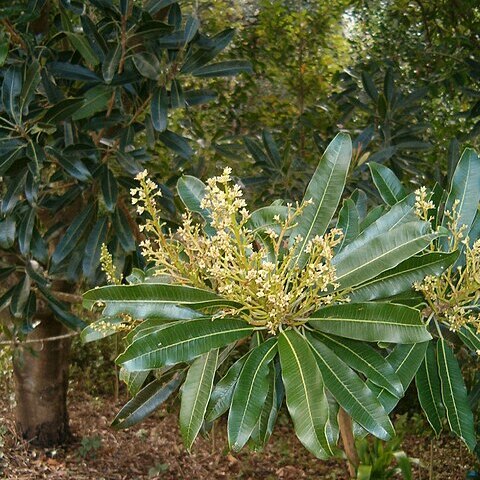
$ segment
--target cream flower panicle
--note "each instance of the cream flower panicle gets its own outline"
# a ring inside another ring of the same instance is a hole
[[[345,292],[337,292],[336,273],[332,263],[334,247],[339,244],[343,236],[341,230],[333,229],[327,234],[313,238],[307,245],[308,260],[303,268],[294,267],[301,237],[288,242],[290,231],[308,202],[301,205],[287,205],[287,218],[274,217],[275,224],[265,228],[260,236],[253,232],[249,226],[251,216],[247,209],[241,188],[232,182],[231,168],[225,168],[222,174],[208,180],[200,207],[208,212],[211,234],[207,235],[189,211],[183,214],[180,227],[174,232],[166,229],[160,218],[155,201],[159,188],[149,180],[145,171],[138,175],[139,187],[133,190],[134,204],[143,208],[147,215],[143,230],[148,238],[141,243],[143,255],[154,264],[159,275],[168,275],[173,283],[190,285],[214,291],[228,299],[234,306],[226,308],[220,315],[235,315],[243,318],[251,324],[274,333],[282,326],[304,324],[311,313],[326,304],[349,301]]]

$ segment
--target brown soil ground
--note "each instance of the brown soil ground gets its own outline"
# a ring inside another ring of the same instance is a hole
[[[264,452],[254,453],[246,450],[239,454],[232,454],[226,450],[225,425],[220,424],[209,438],[201,438],[197,441],[191,454],[186,453],[180,440],[175,409],[159,411],[140,425],[124,431],[115,431],[109,425],[120,405],[114,405],[111,399],[94,397],[84,394],[76,394],[70,405],[71,425],[73,440],[68,446],[52,450],[33,449],[16,437],[11,410],[0,398],[0,427],[4,424],[3,432],[0,436],[0,478],[9,479],[38,480],[42,479],[103,480],[183,479],[192,480],[240,479],[245,480],[277,479],[292,480],[309,479],[342,480],[347,478],[344,460],[338,459],[321,462],[312,457],[300,444],[294,435],[285,415],[280,420],[273,437]],[[464,480],[468,471],[474,468],[475,460],[458,440],[445,436],[433,442],[433,478],[437,480]],[[430,441],[428,437],[408,434],[408,429],[402,447],[409,456],[418,459],[418,463],[414,468],[414,479],[429,479]]]

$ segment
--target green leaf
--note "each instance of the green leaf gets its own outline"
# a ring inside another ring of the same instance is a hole
[[[187,140],[183,137],[169,130],[165,130],[159,134],[158,138],[166,147],[174,151],[178,155],[182,158],[189,160],[193,154],[193,152]]]
[[[73,64],[66,62],[59,62],[55,61],[47,64],[47,68],[54,77],[73,81],[94,82],[100,82],[101,78],[96,74],[87,68],[77,64]]]
[[[209,235],[213,235],[216,231],[210,226],[211,220],[210,211],[201,207],[201,202],[205,196],[206,188],[205,184],[197,178],[189,175],[184,175],[177,181],[177,191],[181,200],[190,211],[200,214],[205,221],[205,230]]]
[[[408,222],[374,238],[357,248],[353,245],[358,241],[359,237],[346,248],[335,257],[332,262],[336,269],[337,282],[344,288],[361,284],[392,268],[426,248],[433,240],[441,235],[439,232],[431,232],[429,222]]]
[[[70,117],[77,112],[77,110],[81,107],[83,103],[83,99],[72,98],[68,98],[58,102],[57,104],[48,109],[42,119],[42,122],[53,125],[66,119]]]
[[[156,55],[152,52],[145,51],[137,53],[133,56],[133,62],[138,71],[142,76],[147,78],[151,80],[157,80],[161,74],[162,70],[160,63]]]
[[[324,334],[316,333],[319,339],[353,369],[362,373],[372,382],[379,386],[384,388],[395,397],[400,398],[404,396],[404,390],[401,382],[390,363],[378,352],[371,346],[363,342],[333,336]]]
[[[277,352],[277,342],[276,338],[271,338],[266,341],[251,351],[244,364],[235,387],[228,418],[228,440],[230,448],[238,452],[247,442],[251,435],[259,419],[268,393],[269,385],[269,364],[273,359]]]
[[[25,274],[22,279],[17,283],[13,290],[10,305],[10,312],[14,318],[22,318],[30,293],[31,287],[31,283],[30,278]]]
[[[99,60],[103,62],[105,58],[106,53],[108,49],[107,44],[103,36],[99,33],[97,28],[90,18],[86,15],[81,15],[81,22],[83,30],[90,45],[92,49],[95,53]]]
[[[232,76],[236,75],[240,73],[253,73],[252,68],[250,62],[246,61],[238,60],[229,60],[203,66],[195,69],[190,73],[194,76],[205,78],[217,77]]]
[[[85,276],[91,281],[93,281],[98,268],[100,265],[101,245],[105,243],[108,226],[108,221],[107,217],[101,217],[95,224],[89,234],[82,263],[82,269]]]
[[[394,304],[369,302],[371,303],[351,303],[326,306],[311,315],[308,323],[314,328],[322,332],[344,337],[370,342],[413,343],[423,342],[432,339],[421,319],[419,311],[410,307]]]
[[[47,301],[50,307],[54,313],[56,318],[62,323],[69,328],[75,330],[80,330],[86,327],[88,325],[86,323],[75,315],[68,311],[68,306],[56,299],[52,292],[46,287],[38,283],[37,282],[37,287]]]
[[[373,181],[383,201],[389,205],[393,205],[400,201],[407,196],[407,193],[397,176],[386,166],[373,162],[369,162],[369,166]]]
[[[129,371],[147,370],[189,361],[213,349],[221,347],[247,336],[253,332],[253,328],[243,320],[228,318],[219,319],[201,318],[178,324],[174,323],[170,326],[134,341],[117,359],[117,363],[122,365]]]
[[[14,217],[6,217],[4,220],[0,221],[0,248],[7,250],[12,247],[15,241],[16,231],[16,223]]]
[[[118,196],[118,188],[116,179],[111,170],[107,166],[102,173],[100,181],[101,189],[105,204],[106,207],[109,212],[113,212],[115,209]]]
[[[480,158],[473,149],[467,148],[464,151],[455,169],[445,207],[446,210],[452,211],[455,200],[459,202],[455,210],[459,214],[458,226],[466,225],[469,231],[478,209],[480,198]],[[448,219],[444,217],[442,225],[447,226]]]
[[[218,349],[215,349],[197,358],[190,367],[184,384],[182,388],[181,402],[179,420],[180,426],[180,430],[185,446],[189,452],[200,430],[203,423],[206,410],[212,390],[214,378],[218,360]]]
[[[207,422],[213,422],[226,412],[230,407],[233,394],[239,376],[248,355],[248,353],[234,363],[227,372],[216,384],[209,401],[205,418]]]
[[[71,156],[67,154],[62,154],[52,148],[49,148],[48,151],[52,153],[56,158],[61,167],[70,175],[81,182],[86,182],[90,180],[91,176],[90,172],[83,162],[79,159]]]
[[[325,345],[309,334],[308,339],[316,358],[325,386],[344,410],[358,423],[373,435],[384,440],[390,439],[395,433],[389,418],[378,399],[353,370]]]
[[[324,234],[336,210],[344,190],[347,175],[351,160],[352,150],[351,138],[346,134],[340,132],[331,142],[324,153],[314,174],[306,190],[303,202],[308,202],[312,199],[312,204],[306,205],[297,220],[297,224],[292,230],[290,235],[292,240],[299,235],[302,239],[298,246],[298,256],[296,262],[301,268],[305,263],[307,256],[305,249],[308,244],[315,236]]]
[[[332,439],[328,434],[328,404],[320,371],[313,353],[304,337],[294,330],[288,330],[280,333],[278,337],[278,347],[288,410],[293,421],[296,434],[300,441],[312,454],[321,459],[325,459],[334,454],[331,447]]]
[[[37,61],[33,60],[26,70],[25,77],[20,97],[20,111],[24,114],[28,113],[28,107],[30,103],[34,96],[36,89],[39,84],[41,79],[40,74],[41,67]]]
[[[167,129],[168,119],[168,98],[166,90],[164,87],[159,87],[154,90],[151,102],[151,117],[153,126],[156,131],[163,132]]]
[[[263,448],[267,443],[273,432],[279,409],[281,405],[281,400],[279,401],[277,389],[278,383],[282,381],[280,374],[271,364],[270,364],[268,382],[268,393],[258,421],[251,435],[252,446],[256,449]]]
[[[359,228],[359,216],[354,202],[350,199],[346,199],[339,213],[337,224],[337,228],[341,229],[343,233],[343,237],[340,243],[337,248],[337,251],[341,251],[344,245],[347,245],[353,241],[358,235],[360,231]]]
[[[112,426],[118,429],[127,428],[138,423],[151,414],[173,394],[178,388],[182,382],[184,377],[184,373],[178,373],[166,383],[163,379],[153,381],[146,386],[122,408],[113,421]]]
[[[52,256],[52,264],[58,264],[66,258],[74,249],[81,239],[86,233],[94,212],[94,206],[90,205],[74,219],[59,242],[58,243]]]
[[[128,220],[125,214],[121,208],[116,208],[113,217],[112,215],[112,220],[115,233],[121,246],[125,252],[130,252],[135,250],[135,239],[130,227]]]
[[[474,329],[467,325],[465,325],[456,332],[459,337],[466,346],[474,353],[479,354],[480,350],[480,340],[479,336]]]
[[[34,225],[35,226],[36,212],[33,208],[29,210],[28,214],[23,217],[21,221],[19,226],[18,237],[18,241],[20,253],[24,256],[28,255],[30,251],[30,245],[32,237]]]
[[[470,450],[473,451],[476,445],[476,439],[474,425],[474,418],[469,405],[467,391],[460,368],[453,352],[444,339],[440,338],[437,343],[437,350],[438,371],[440,376],[442,397],[446,412],[448,422],[452,431],[462,439]]]
[[[393,206],[390,210],[379,217],[369,224],[365,225],[368,216],[366,208],[366,196],[365,199],[365,205],[363,205],[363,196],[362,202],[356,204],[357,210],[361,219],[360,226],[363,224],[364,228],[355,240],[345,246],[344,250],[338,256],[337,262],[349,253],[356,250],[365,245],[373,239],[398,227],[407,222],[418,221],[418,217],[415,215],[414,206],[415,197],[413,193]],[[360,210],[364,210],[361,215]],[[353,193],[352,198],[353,201]]]
[[[101,318],[91,323],[86,327],[82,331],[80,337],[82,343],[88,343],[102,339],[110,336],[115,334],[119,332],[118,326],[125,322],[125,319],[118,317],[101,317]]]
[[[428,345],[428,341],[414,344],[397,344],[392,351],[387,357],[388,362],[391,364],[395,372],[398,376],[403,386],[404,391],[406,391],[419,368],[425,356]],[[376,393],[378,398],[384,407],[387,413],[390,413],[400,400],[385,389],[378,387],[370,381],[366,381],[369,388]]]
[[[349,295],[352,302],[360,302],[381,299],[402,293],[411,290],[414,282],[421,281],[428,275],[441,275],[458,257],[458,252],[445,253],[439,252],[432,252],[417,256],[412,257],[404,261],[395,267],[384,272],[368,282],[353,290]]]
[[[105,303],[104,316],[114,316],[121,313],[129,314],[142,319],[151,317],[168,318],[185,318],[177,315],[182,314],[182,306],[198,309],[214,306],[234,306],[239,305],[227,300],[210,291],[188,286],[157,283],[144,283],[142,284],[100,287],[86,292],[83,297],[84,308],[92,308],[98,302]]]
[[[234,29],[229,28],[220,32],[210,39],[209,40],[209,48],[201,49],[197,50],[186,58],[185,62],[181,68],[180,73],[186,74],[190,73],[199,68],[202,67],[215,58],[231,41],[235,33]]]
[[[102,66],[102,75],[104,80],[108,85],[112,81],[118,69],[122,54],[122,45],[120,41],[114,43],[115,46],[109,50],[103,61]]]
[[[72,120],[79,120],[90,117],[97,113],[106,109],[112,94],[112,90],[110,87],[102,85],[98,85],[85,92],[83,103],[72,116]]]
[[[361,78],[364,90],[374,102],[378,101],[379,94],[374,81],[372,77],[365,71],[361,71]]]
[[[65,31],[65,34],[71,43],[84,59],[86,63],[95,66],[99,64],[99,60],[95,52],[86,38],[81,34]]]
[[[429,342],[425,358],[417,372],[415,377],[418,396],[421,406],[427,418],[437,437],[440,435],[442,428],[442,420],[445,416],[444,407],[442,403],[441,385],[438,370],[434,342]]]
[[[12,119],[17,123],[19,122],[21,114],[21,106],[20,108],[22,85],[22,73],[19,67],[13,65],[8,68],[4,74],[1,90],[2,100],[3,107],[10,117]]]
[[[171,84],[171,100],[172,108],[183,108],[185,105],[185,99],[183,89],[181,85],[177,80],[173,80]]]
[[[131,396],[136,396],[139,392],[143,386],[150,373],[149,371],[137,372],[128,372],[124,369],[120,369],[119,375],[119,379],[126,384],[128,391]]]

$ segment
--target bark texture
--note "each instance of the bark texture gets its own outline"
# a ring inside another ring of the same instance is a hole
[[[68,423],[67,402],[69,355],[71,342],[70,338],[58,339],[60,340],[30,343],[25,345],[20,344],[14,352],[14,359],[13,363],[15,383],[16,404],[16,417],[17,427],[22,436],[32,444],[37,446],[48,447],[63,443],[68,440],[70,435]],[[36,317],[42,321],[28,337],[29,340],[47,338],[61,335],[67,332],[66,328],[56,321],[51,311],[44,311]]]

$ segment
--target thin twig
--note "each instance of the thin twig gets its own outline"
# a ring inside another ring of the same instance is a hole
[[[69,332],[71,333],[56,336],[37,339],[29,339],[22,341],[14,340],[4,341],[0,341],[0,345],[10,345],[15,346],[21,344],[30,344],[35,343],[48,342],[60,340],[67,338],[73,337],[79,335],[80,332]]]

